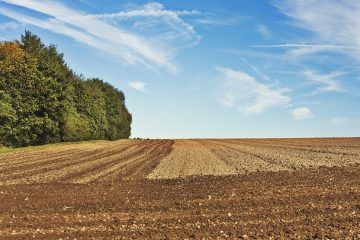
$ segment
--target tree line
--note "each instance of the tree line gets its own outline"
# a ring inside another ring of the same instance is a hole
[[[55,45],[45,46],[39,37],[27,31],[21,36],[21,41],[0,41],[0,145],[16,147],[61,142],[103,139],[113,140],[130,137],[132,117],[126,107],[124,94],[109,84],[97,78],[87,79],[75,73],[64,61],[63,54],[59,53]]]

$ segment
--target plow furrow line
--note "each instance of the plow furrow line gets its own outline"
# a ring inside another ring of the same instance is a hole
[[[121,142],[119,143],[110,143],[107,145],[88,144],[70,145],[70,147],[64,150],[62,150],[65,146],[60,147],[56,148],[52,148],[43,150],[38,154],[34,154],[34,153],[30,151],[26,151],[18,153],[11,153],[8,157],[0,156],[0,163],[6,162],[6,166],[12,167],[13,166],[20,166],[31,165],[35,163],[48,162],[49,158],[62,157],[65,155],[70,155],[70,153],[83,152],[88,151],[92,151],[96,152],[99,150],[109,151],[116,147],[130,144],[127,142]],[[41,150],[37,150],[36,153]]]
[[[146,158],[141,158],[137,161],[132,161],[134,162],[129,163],[123,167],[121,172],[115,172],[107,175],[102,179],[106,180],[115,179],[121,177],[124,179],[145,178],[152,170],[156,168],[160,161],[170,153],[172,149],[173,142],[168,141],[168,142],[158,147],[151,150],[146,156]]]
[[[209,149],[214,152],[214,154],[228,164],[232,166],[240,173],[255,171],[260,170],[277,171],[284,170],[288,170],[289,168],[273,162],[270,162],[256,156],[241,152],[236,149],[226,146],[218,145],[220,144],[209,143]]]
[[[42,151],[41,153],[37,154],[32,153],[27,151],[19,153],[13,154],[9,154],[9,156],[5,157],[4,156],[0,156],[0,162],[5,163],[8,167],[13,166],[31,164],[32,162],[43,161],[41,160],[46,161],[48,158],[48,156],[61,156],[71,151],[75,151],[77,152],[82,150],[76,149],[67,149],[69,150],[65,150],[57,152]]]
[[[106,157],[108,157],[114,154],[119,151],[121,152],[126,150],[133,145],[131,145],[124,148],[112,148],[112,151],[107,151],[107,149],[100,149],[100,152],[96,152],[95,154],[89,154],[89,152],[86,152],[82,154],[76,158],[72,156],[69,158],[62,159],[62,161],[57,161],[59,162],[52,163],[48,166],[49,165],[39,165],[39,167],[27,169],[23,171],[17,171],[10,173],[10,177],[14,180],[24,178],[23,174],[24,175],[29,178],[29,177],[46,172],[53,171],[75,165],[80,164],[84,162],[90,163],[92,161]],[[0,179],[3,180],[3,179],[7,179],[7,175],[3,174],[3,175]],[[94,160],[90,160],[88,159],[93,159],[91,158],[95,158]],[[90,153],[93,152],[91,150]]]
[[[274,163],[278,162],[285,167],[290,169],[297,170],[302,169],[306,167],[327,166],[335,166],[348,165],[360,162],[360,158],[355,157],[343,156],[339,155],[335,156],[324,154],[309,152],[300,152],[293,150],[274,149],[268,148],[262,149],[262,145],[256,146],[247,146],[238,144],[230,143],[224,143],[218,143],[224,146],[232,146],[233,149],[252,155],[261,156],[265,160],[269,158],[276,160]]]
[[[49,155],[51,156],[44,157],[40,160],[36,160],[34,161],[28,158],[28,162],[24,162],[23,164],[16,164],[19,166],[10,165],[0,171],[0,173],[4,174],[8,173],[15,174],[23,173],[36,170],[38,168],[42,169],[50,167],[54,167],[59,164],[65,163],[67,161],[73,161],[73,159],[81,158],[84,156],[91,154],[91,153],[96,151],[97,150],[86,149],[88,150],[70,151],[66,152],[61,155],[56,154],[55,156]]]
[[[214,144],[223,146],[223,147],[231,149],[242,154],[251,158],[256,158],[254,159],[260,160],[264,162],[268,162],[269,164],[277,166],[284,170],[289,170],[294,169],[297,167],[303,167],[302,163],[297,164],[298,166],[294,165],[287,161],[281,160],[280,156],[269,156],[269,154],[264,153],[260,148],[256,149],[254,148],[256,147],[249,147],[241,145],[226,143],[221,143],[216,141],[212,141]]]
[[[120,148],[107,153],[103,153],[96,155],[91,155],[81,159],[71,160],[73,161],[67,161],[65,165],[63,164],[55,167],[54,169],[45,171],[41,170],[31,175],[22,176],[17,178],[12,178],[8,180],[0,182],[0,184],[5,184],[5,185],[17,183],[22,183],[22,184],[30,182],[28,181],[41,182],[47,182],[58,179],[62,176],[65,176],[72,172],[78,172],[79,169],[90,168],[99,162],[104,161],[102,162],[111,161],[118,156],[116,154],[122,154],[125,152],[130,151],[134,148],[138,148],[137,144],[136,144]]]
[[[151,144],[144,147],[137,148],[134,152],[130,152],[129,154],[125,155],[118,156],[115,160],[105,164],[97,165],[92,168],[73,176],[66,176],[68,180],[63,179],[64,182],[77,183],[87,183],[98,180],[105,176],[108,177],[114,173],[118,174],[122,168],[126,168],[126,166],[134,162],[136,162],[142,159],[146,160],[152,150],[164,144],[164,143],[160,142],[160,143]]]
[[[174,149],[166,158],[162,159],[158,166],[146,177],[150,179],[166,178],[164,179],[179,178],[183,178],[188,176],[201,175],[219,175],[236,174],[237,172],[234,168],[215,156],[210,150],[202,146],[198,141],[194,140],[176,140],[174,145]]]
[[[276,149],[280,149],[281,151],[290,150],[295,150],[304,152],[308,153],[309,152],[324,154],[330,154],[338,156],[336,155],[342,154],[342,155],[358,157],[360,156],[360,150],[357,149],[359,148],[354,148],[354,152],[350,152],[346,150],[344,148],[342,152],[338,147],[336,148],[340,150],[332,151],[334,150],[329,150],[329,147],[313,146],[304,147],[300,147],[296,145],[290,144],[285,144],[287,143],[282,144],[276,143],[278,144],[269,144],[261,142],[247,143],[242,142],[242,141],[231,140],[229,141],[225,141],[223,142],[239,145],[246,146],[257,147],[261,146],[261,148]],[[358,147],[360,148],[360,143]]]
[[[247,149],[249,151],[256,152],[262,155],[271,155],[283,161],[292,165],[297,169],[298,168],[320,166],[341,166],[348,165],[356,163],[360,163],[360,157],[350,155],[336,154],[331,154],[319,152],[309,151],[298,151],[295,149],[283,149],[279,148],[275,149],[265,147],[263,150],[262,145],[254,146],[244,146],[237,144],[230,144],[239,148]]]

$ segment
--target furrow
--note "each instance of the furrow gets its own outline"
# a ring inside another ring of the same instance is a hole
[[[45,170],[47,171],[39,170],[35,173],[30,174],[32,175],[27,175],[16,178],[13,178],[0,182],[0,184],[6,185],[13,184],[24,184],[34,182],[47,182],[55,180],[65,176],[73,172],[78,172],[83,169],[90,168],[95,164],[95,165],[100,161],[104,161],[104,162],[113,160],[116,155],[125,152],[123,151],[128,151],[132,148],[138,148],[136,143],[126,147],[121,146],[120,148],[115,148],[113,147],[111,151],[105,151],[109,149],[104,149],[99,153],[93,155],[89,155],[83,158],[78,159],[74,159],[70,161],[66,161],[66,164],[62,163],[51,169]]]
[[[110,152],[108,148],[103,148],[98,150],[94,150],[89,152],[85,152],[76,158],[75,159],[72,155],[71,158],[62,158],[61,161],[53,162],[55,163],[50,163],[50,165],[39,165],[39,167],[27,169],[23,171],[15,171],[11,173],[10,174],[11,179],[14,180],[24,178],[24,176],[31,178],[31,176],[39,174],[46,172],[53,171],[64,168],[70,166],[82,163],[86,161],[90,162],[89,161],[89,159],[94,157],[97,158],[107,157],[110,155],[114,154],[114,152],[118,151],[119,148],[116,148],[112,147]],[[6,180],[8,176],[8,175],[3,174],[1,178],[1,180],[5,179]],[[122,151],[122,148],[120,148],[120,151]],[[90,153],[95,153],[93,154]]]
[[[198,141],[194,140],[175,140],[174,149],[168,156],[161,160],[160,164],[146,177],[152,179],[163,179],[182,178],[190,176],[203,175],[221,175],[236,174],[237,172],[234,168],[215,156],[210,150],[202,146]]]
[[[75,176],[70,176],[67,181],[64,179],[65,182],[76,183],[86,183],[100,180],[103,176],[107,177],[113,173],[117,173],[123,166],[135,161],[146,158],[149,152],[154,149],[163,144],[162,142],[157,142],[149,144],[145,146],[140,146],[133,151],[127,155],[123,155],[119,156],[111,162],[104,164],[96,166],[91,169],[87,169],[87,172],[81,172]]]
[[[259,148],[242,145],[229,143],[222,143],[224,142],[216,141],[212,140],[213,143],[233,150],[241,154],[246,156],[250,159],[256,159],[262,163],[266,162],[269,164],[264,164],[269,166],[272,165],[277,167],[274,169],[281,170],[289,170],[297,168],[301,168],[304,166],[300,163],[296,165],[295,165],[290,162],[284,161],[281,157],[283,156],[279,154],[269,154],[265,152]]]
[[[168,155],[169,155],[172,150],[173,141],[167,140],[163,144],[153,149],[148,153],[147,153],[145,157],[141,158],[136,161],[131,162],[123,166],[120,171],[117,171],[104,176],[104,180],[119,179],[135,179],[133,178],[141,179],[146,177],[150,172],[154,170],[161,160]]]
[[[360,155],[360,149],[359,151],[360,146],[354,146],[353,152],[352,150],[350,153],[348,149],[342,149],[339,147],[317,146],[316,145],[304,146],[301,147],[297,145],[293,144],[284,143],[280,142],[276,142],[276,144],[263,142],[259,139],[258,142],[244,142],[241,140],[226,140],[223,142],[229,143],[233,143],[233,144],[250,146],[257,147],[258,147],[260,144],[262,148],[276,149],[287,150],[291,150],[289,151],[295,150],[299,151],[326,154],[338,155],[340,154],[348,156],[359,157]],[[332,149],[336,149],[335,151]]]
[[[306,167],[329,166],[336,166],[347,165],[360,162],[360,158],[351,158],[348,156],[337,155],[333,156],[328,154],[316,153],[299,151],[282,149],[262,148],[261,143],[257,146],[242,145],[241,143],[235,143],[212,140],[224,146],[230,146],[236,150],[242,152],[246,154],[257,156],[264,160],[269,161],[269,160],[273,163],[295,170],[303,169]]]
[[[242,152],[236,149],[218,144],[210,142],[206,144],[213,153],[221,159],[228,164],[232,166],[240,173],[259,171],[274,171],[289,170],[289,168],[278,164],[273,162],[270,162],[261,158],[257,156]]]

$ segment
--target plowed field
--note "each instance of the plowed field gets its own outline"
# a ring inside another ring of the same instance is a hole
[[[45,147],[26,148],[0,155],[0,239],[77,239],[184,238],[274,238],[325,239],[360,239],[360,138],[331,138],[327,139],[223,139],[183,140],[124,140],[112,142],[93,142]]]

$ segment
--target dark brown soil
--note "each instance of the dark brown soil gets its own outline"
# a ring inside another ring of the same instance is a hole
[[[208,176],[168,180],[147,180],[139,178],[132,180],[124,180],[120,178],[105,182],[92,182],[85,184],[57,183],[37,183],[25,185],[0,186],[0,239],[9,239],[151,239],[227,238],[234,239],[244,238],[277,239],[360,239],[360,164],[344,167],[327,167],[287,172],[256,172],[240,175],[212,177]]]

